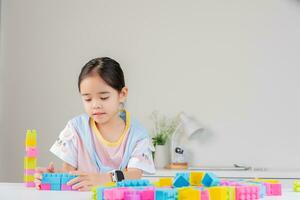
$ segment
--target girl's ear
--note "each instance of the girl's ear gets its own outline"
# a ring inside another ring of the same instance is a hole
[[[123,87],[119,94],[119,100],[121,103],[125,103],[126,100],[128,95],[128,89],[125,85],[125,87]]]

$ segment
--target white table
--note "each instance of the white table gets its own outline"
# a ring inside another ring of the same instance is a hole
[[[23,183],[0,183],[0,199],[3,200],[42,200],[40,199],[47,200],[49,199],[54,200],[52,199],[59,200],[66,200],[70,199],[75,200],[91,200],[92,198],[92,192],[88,192],[68,191],[40,191],[33,188],[26,188]]]
[[[0,199],[3,200],[9,199],[28,200],[41,200],[39,199],[48,200],[49,199],[54,200],[52,199],[59,200],[66,200],[70,199],[75,200],[87,200],[92,199],[92,192],[88,192],[66,191],[42,191],[36,190],[32,188],[26,188],[23,183],[0,183]],[[300,198],[300,193],[295,193],[294,191],[293,193],[291,189],[284,189],[283,191],[283,195],[279,197],[267,197],[263,199],[265,200],[299,200]]]

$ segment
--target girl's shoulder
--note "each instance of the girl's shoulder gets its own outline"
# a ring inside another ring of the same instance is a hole
[[[68,124],[74,127],[81,125],[83,125],[87,123],[89,123],[89,116],[85,113],[83,114],[81,114],[74,117],[68,121]]]

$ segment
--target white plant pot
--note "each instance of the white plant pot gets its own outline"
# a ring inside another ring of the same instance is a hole
[[[155,149],[154,162],[156,168],[164,168],[168,163],[169,165],[169,150],[168,145],[156,145]]]

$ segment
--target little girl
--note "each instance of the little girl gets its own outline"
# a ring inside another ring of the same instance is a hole
[[[128,94],[128,89],[125,85],[123,72],[118,62],[108,57],[91,59],[82,69],[78,81],[78,86],[86,113],[71,119],[60,134],[58,139],[51,148],[50,151],[63,160],[63,165],[61,170],[55,170],[52,163],[46,168],[40,168],[35,175],[35,181],[37,188],[41,185],[42,173],[47,172],[68,172],[79,176],[68,183],[73,189],[84,190],[89,190],[92,186],[104,184],[113,181],[120,181],[124,179],[140,179],[143,173],[155,173],[155,169],[152,157],[152,151],[154,151],[151,140],[145,128],[136,120],[131,118],[130,113],[123,108]]]

